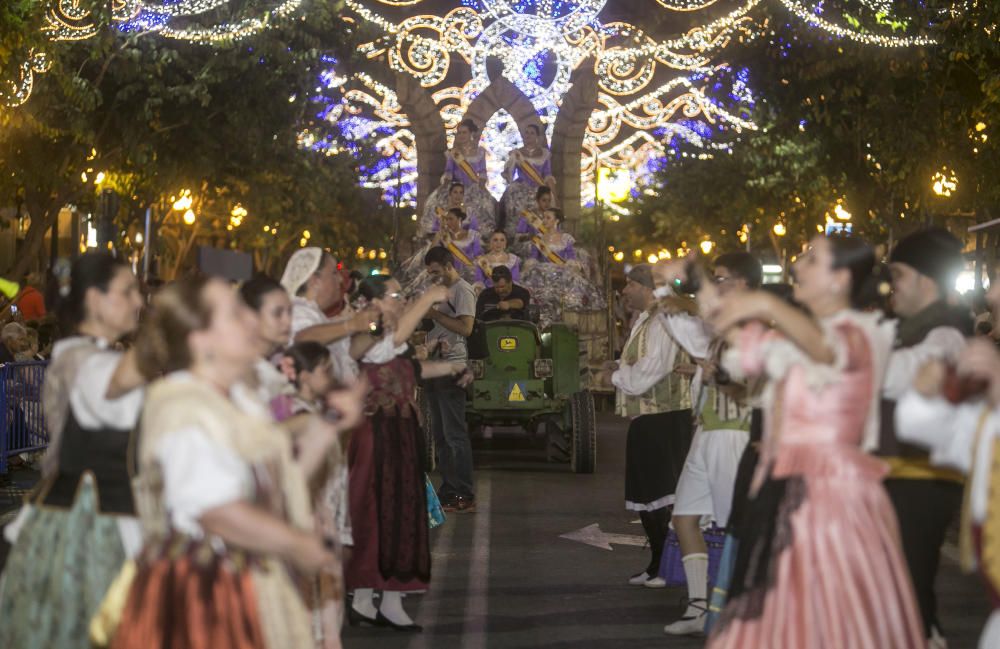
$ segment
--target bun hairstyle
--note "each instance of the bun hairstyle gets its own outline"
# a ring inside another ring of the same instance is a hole
[[[258,274],[240,286],[239,290],[239,294],[244,303],[249,307],[255,311],[260,311],[265,296],[273,292],[278,291],[285,293],[285,289],[278,281],[267,275]]]
[[[294,371],[294,377],[293,382],[296,388],[300,387],[298,378],[302,371],[312,372],[321,364],[331,358],[329,349],[323,344],[313,341],[305,341],[294,344],[284,351],[283,355],[291,360]]]
[[[153,300],[151,311],[136,341],[136,348],[138,367],[143,376],[150,380],[167,373],[189,368],[193,361],[187,338],[192,332],[206,329],[210,325],[212,308],[203,297],[205,288],[212,279],[205,277],[192,277],[170,284],[157,293]]]
[[[454,189],[459,187],[463,189],[463,193],[465,188],[465,187],[463,183],[457,181],[453,181],[449,186],[448,193],[450,194]]]
[[[832,259],[831,269],[847,269],[851,276],[851,286],[850,297],[851,305],[855,308],[866,308],[871,304],[872,296],[877,295],[881,276],[877,272],[874,248],[860,237],[850,236],[833,236],[827,238],[830,246]]]
[[[56,310],[63,332],[75,332],[79,326],[86,318],[86,294],[92,287],[105,294],[108,290],[110,283],[121,268],[128,271],[129,267],[125,261],[114,257],[110,253],[102,251],[91,251],[83,254],[73,262],[70,270],[68,290],[59,300],[56,306]]]
[[[476,124],[475,122],[470,119],[464,119],[458,124],[458,128],[464,127],[468,129],[472,134],[477,134],[480,132],[480,128]]]

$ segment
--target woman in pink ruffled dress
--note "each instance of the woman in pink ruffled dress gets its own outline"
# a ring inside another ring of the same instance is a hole
[[[880,324],[881,313],[855,311],[873,280],[874,255],[872,249],[860,239],[819,237],[795,264],[796,298],[811,312],[811,316],[765,293],[757,292],[727,298],[713,307],[707,299],[712,321],[722,331],[729,330],[732,345],[725,362],[733,375],[764,375],[769,381],[764,397],[767,425],[748,518],[754,521],[747,539],[741,542],[728,602],[708,642],[709,649],[913,649],[927,646],[911,583],[901,551],[896,517],[881,483],[887,466],[867,453],[878,439],[877,398],[891,343],[891,331]]]

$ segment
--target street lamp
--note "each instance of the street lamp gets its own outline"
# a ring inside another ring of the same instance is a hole
[[[781,237],[785,236],[787,232],[786,226],[782,222],[778,222],[773,226],[772,230],[775,235]]]
[[[172,198],[173,202],[172,206],[175,211],[184,212],[191,209],[193,205],[193,198],[189,189],[184,189],[176,199]]]
[[[709,240],[704,240],[699,245],[703,254],[705,255],[709,255],[713,249],[715,245],[713,241]]]
[[[937,196],[945,197],[949,197],[957,190],[958,184],[958,179],[954,172],[943,166],[942,169],[934,174],[931,179],[932,183],[932,189]]]

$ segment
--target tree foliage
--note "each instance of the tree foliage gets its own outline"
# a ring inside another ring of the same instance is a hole
[[[749,224],[752,246],[766,246],[774,223],[786,225],[788,243],[801,244],[822,227],[840,199],[842,208],[851,213],[854,228],[874,240],[883,241],[936,218],[962,214],[984,220],[996,210],[1000,190],[992,180],[1000,172],[993,134],[1000,123],[1000,41],[996,37],[1000,8],[994,3],[967,3],[961,12],[953,11],[952,4],[931,0],[904,17],[874,17],[876,21],[927,25],[927,33],[939,41],[935,46],[888,49],[841,40],[792,20],[779,8],[763,13],[766,34],[732,53],[731,65],[750,69],[750,84],[758,99],[753,116],[760,130],[745,133],[730,154],[717,154],[710,161],[680,157],[666,165],[655,196],[643,197],[634,208],[653,226],[642,235],[662,238],[672,245],[708,237],[732,248],[741,223]],[[943,170],[959,182],[950,198],[932,192],[932,177]],[[852,16],[858,29],[865,30],[865,22]]]
[[[310,244],[348,250],[369,235],[360,225],[375,198],[366,196],[357,187],[353,158],[319,157],[297,146],[298,130],[316,111],[310,97],[326,55],[349,57],[354,49],[333,4],[314,3],[309,12],[237,43],[214,47],[168,40],[153,34],[122,34],[107,24],[98,36],[82,43],[53,46],[53,69],[42,78],[27,105],[1,112],[0,164],[11,173],[0,176],[0,197],[8,199],[20,191],[34,220],[16,271],[32,263],[38,245],[59,206],[69,202],[94,210],[99,192],[112,188],[121,198],[115,231],[133,234],[146,207],[152,207],[155,221],[163,226],[158,251],[164,256],[162,270],[180,267],[187,241],[236,247],[254,252],[262,269],[275,264],[310,231]],[[171,198],[185,188],[192,191],[198,216],[195,227],[185,226],[171,208]],[[248,211],[242,223],[229,231],[230,211],[238,203]],[[4,29],[0,54],[19,46],[16,37]],[[277,236],[263,232],[263,225],[281,224]],[[21,3],[38,11],[42,3]]]

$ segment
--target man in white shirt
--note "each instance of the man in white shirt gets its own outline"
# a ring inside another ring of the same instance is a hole
[[[629,271],[623,293],[631,308],[641,312],[625,344],[620,363],[610,365],[611,381],[616,388],[616,407],[618,414],[631,418],[627,436],[625,493],[627,510],[638,512],[650,544],[651,558],[645,570],[631,577],[629,584],[663,588],[666,582],[658,576],[660,560],[667,535],[670,517],[668,506],[674,502],[674,493],[692,440],[692,421],[690,375],[694,372],[689,357],[705,357],[710,339],[700,319],[683,314],[669,315],[662,312],[655,298],[651,266],[638,264]]]
[[[748,442],[751,410],[748,401],[747,386],[732,382],[719,367],[724,346],[722,339],[715,339],[704,365],[700,394],[695,396],[698,424],[689,454],[677,485],[673,522],[680,547],[688,591],[688,605],[681,618],[663,628],[668,635],[700,634],[704,631],[708,609],[708,549],[701,527],[710,521],[720,528],[725,528],[731,511],[734,486],[741,457]],[[711,278],[721,296],[760,288],[763,274],[761,263],[748,252],[723,253],[715,261]]]
[[[898,318],[895,345],[889,361],[882,389],[880,440],[878,454],[889,463],[890,473],[884,483],[899,520],[902,545],[913,583],[930,649],[942,649],[947,646],[937,614],[934,585],[945,533],[959,508],[962,496],[962,474],[931,465],[927,453],[922,449],[899,441],[894,417],[896,400],[910,387],[920,366],[930,358],[954,363],[966,345],[966,337],[972,334],[972,318],[968,311],[948,304],[956,277],[963,264],[962,243],[944,229],[933,228],[916,232],[900,240],[889,258],[893,287],[892,306]]]
[[[472,450],[466,422],[466,391],[463,384],[468,378],[440,377],[426,382],[425,387],[431,413],[430,427],[434,437],[438,466],[442,479],[438,494],[445,512],[474,513],[476,506],[474,487]],[[435,306],[428,314],[435,327],[427,334],[427,346],[433,350],[434,357],[453,362],[467,362],[467,339],[473,331],[476,297],[472,286],[460,277],[451,254],[445,247],[437,246],[428,250],[424,260],[428,275],[448,288],[448,297],[446,301]]]

